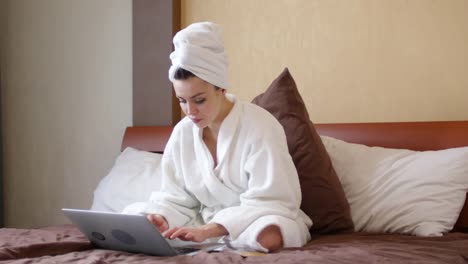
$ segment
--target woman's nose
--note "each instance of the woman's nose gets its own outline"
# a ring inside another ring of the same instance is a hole
[[[190,115],[195,115],[197,113],[197,109],[195,104],[193,103],[187,102],[187,114]]]

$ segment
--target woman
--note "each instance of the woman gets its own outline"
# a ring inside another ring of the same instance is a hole
[[[304,245],[310,238],[308,230],[313,222],[300,210],[301,194],[297,173],[287,148],[286,139],[283,129],[276,119],[265,110],[255,105],[238,101],[235,96],[225,93],[228,87],[227,76],[227,62],[221,37],[221,29],[218,25],[208,22],[193,24],[177,33],[174,39],[175,50],[170,56],[172,63],[169,73],[169,78],[173,83],[174,90],[186,117],[176,125],[166,147],[162,162],[163,182],[160,191],[152,194],[145,211],[149,220],[169,239],[179,239],[200,242],[213,238],[222,237],[234,247],[251,249],[266,252],[273,252],[285,247],[295,247]]]

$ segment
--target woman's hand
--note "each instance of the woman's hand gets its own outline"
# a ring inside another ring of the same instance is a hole
[[[148,214],[147,217],[148,220],[162,233],[166,231],[169,227],[167,222],[163,216],[156,214]]]
[[[164,237],[170,239],[174,239],[178,238],[185,241],[202,242],[209,238],[223,236],[228,234],[227,230],[221,225],[213,223],[208,224],[197,227],[175,227],[168,230],[164,233]]]

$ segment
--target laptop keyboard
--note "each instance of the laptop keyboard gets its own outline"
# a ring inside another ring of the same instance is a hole
[[[186,254],[190,253],[201,250],[197,248],[183,247],[178,247],[176,248],[175,249],[178,254]]]

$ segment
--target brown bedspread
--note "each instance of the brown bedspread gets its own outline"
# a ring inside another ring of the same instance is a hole
[[[66,225],[37,229],[0,229],[0,263],[142,263],[324,263],[429,263],[468,263],[468,233],[451,233],[443,237],[431,238],[397,235],[380,235],[360,233],[324,236],[314,239],[302,248],[296,248],[286,249],[278,253],[252,257],[243,257],[232,251],[227,251],[216,253],[209,253],[201,252],[194,256],[158,257],[107,250],[95,249],[76,228],[70,225]]]

